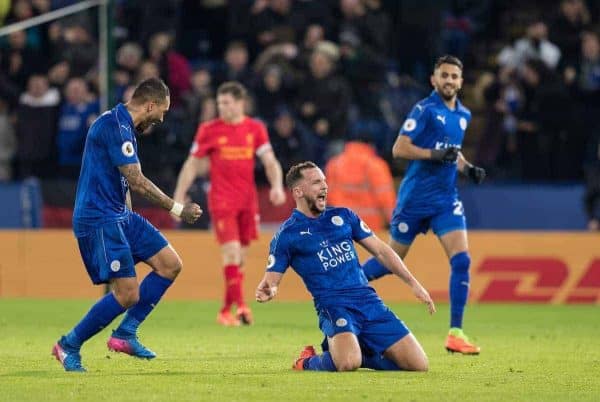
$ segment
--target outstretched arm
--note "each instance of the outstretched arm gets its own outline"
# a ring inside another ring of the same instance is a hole
[[[399,256],[394,252],[392,248],[387,245],[376,236],[373,235],[359,241],[362,246],[373,255],[376,259],[393,273],[400,277],[403,281],[411,287],[416,298],[420,300],[426,304],[430,315],[436,311],[434,303],[426,289],[421,285],[408,269]]]
[[[199,218],[202,213],[201,208],[196,204],[191,203],[184,205],[177,203],[167,195],[151,181],[142,174],[140,163],[122,165],[118,167],[120,172],[128,181],[130,189],[163,208],[180,217],[189,223],[193,223]]]
[[[276,272],[266,272],[263,278],[257,287],[255,296],[257,301],[262,303],[270,301],[277,293],[278,286],[283,276],[283,274]]]

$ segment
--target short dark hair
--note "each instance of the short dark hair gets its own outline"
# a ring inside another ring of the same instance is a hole
[[[142,104],[151,101],[158,103],[164,103],[166,98],[170,96],[170,92],[168,87],[160,78],[149,78],[138,84],[133,93],[131,100],[137,104]]]
[[[434,66],[434,70],[439,68],[442,64],[449,64],[457,66],[462,72],[463,68],[463,64],[460,59],[455,56],[449,55],[443,55],[437,59]]]
[[[247,98],[247,91],[245,87],[240,83],[236,81],[229,81],[225,82],[219,86],[217,91],[217,95],[226,94],[231,94],[235,99],[239,100]]]
[[[291,190],[297,183],[297,182],[304,178],[302,171],[307,170],[307,169],[318,168],[316,164],[310,161],[306,161],[297,164],[291,167],[288,171],[285,178],[286,186]]]

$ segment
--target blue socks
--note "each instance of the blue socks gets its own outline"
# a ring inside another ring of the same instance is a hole
[[[363,271],[368,281],[371,281],[392,273],[376,259],[372,257],[365,262],[362,266]]]
[[[122,314],[125,310],[118,302],[112,292],[102,297],[89,311],[79,323],[66,335],[64,339],[68,347],[79,349],[83,343],[99,332],[113,321],[118,315]]]
[[[126,315],[114,334],[116,337],[123,338],[131,337],[135,335],[139,326],[158,303],[168,288],[172,285],[173,281],[163,277],[151,271],[144,279],[140,285],[140,298],[137,304],[128,309]]]
[[[451,318],[450,327],[455,328],[462,328],[462,324],[464,309],[468,298],[470,277],[469,273],[470,259],[468,252],[462,252],[453,256],[450,260],[451,270],[449,288],[449,292],[451,307]]]
[[[361,368],[367,368],[375,370],[396,371],[402,370],[396,363],[391,360],[379,355],[375,355],[367,356],[363,353],[362,357],[362,361]]]
[[[333,361],[329,352],[325,352],[321,355],[313,356],[304,360],[303,365],[304,370],[322,371],[337,371],[336,367]]]

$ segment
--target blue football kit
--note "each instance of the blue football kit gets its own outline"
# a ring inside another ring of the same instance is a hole
[[[369,227],[352,211],[346,208],[327,208],[318,218],[311,218],[295,209],[292,214],[282,225],[271,241],[269,258],[267,264],[267,272],[285,273],[290,265],[302,279],[313,298],[319,319],[319,328],[328,338],[343,332],[353,332],[357,337],[361,345],[376,353],[380,354],[409,333],[408,329],[390,309],[386,307],[368,282],[361,268],[353,241],[359,241],[373,235]]]
[[[410,245],[418,233],[425,233],[431,228],[438,237],[454,230],[466,230],[466,223],[462,203],[459,198],[456,186],[457,167],[455,162],[445,162],[426,160],[410,160],[406,174],[398,191],[397,202],[392,218],[390,230],[393,240],[406,245]],[[407,135],[415,146],[428,149],[442,149],[450,147],[461,148],[465,131],[471,119],[471,112],[457,99],[455,109],[451,111],[437,92],[433,91],[429,96],[416,104],[401,127],[400,135]]]
[[[86,140],[76,196],[73,220],[73,228],[85,266],[94,284],[107,283],[111,278],[126,277],[135,277],[135,264],[148,259],[168,244],[163,235],[143,217],[127,208],[126,199],[128,184],[126,179],[119,171],[118,166],[139,163],[134,125],[131,117],[124,104],[119,104],[113,109],[102,114],[90,127]]]

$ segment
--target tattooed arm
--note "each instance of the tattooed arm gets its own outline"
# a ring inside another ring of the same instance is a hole
[[[139,194],[145,198],[167,210],[169,210],[173,207],[174,201],[163,192],[153,183],[142,174],[140,163],[130,164],[119,166],[119,170],[123,176],[127,179],[131,190]]]
[[[122,165],[118,167],[120,172],[128,181],[130,189],[141,195],[145,198],[167,210],[179,217],[188,223],[193,223],[201,216],[202,210],[199,205],[192,203],[187,203],[184,205],[177,203],[163,192],[153,183],[142,174],[140,163]]]

